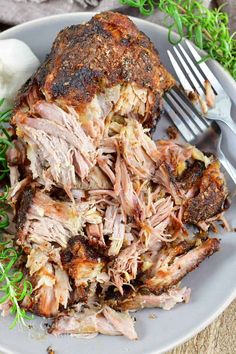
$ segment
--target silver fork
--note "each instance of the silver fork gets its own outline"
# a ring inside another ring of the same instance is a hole
[[[179,131],[187,142],[195,146],[199,149],[203,151],[208,152],[218,157],[219,161],[232,179],[236,186],[236,170],[226,157],[221,149],[221,144],[222,136],[220,128],[216,122],[212,121],[210,125],[206,124],[204,120],[195,113],[195,109],[194,105],[187,100],[183,94],[182,98],[179,94],[179,92],[174,90],[165,95],[164,102],[164,106],[165,110]]]
[[[201,111],[201,115],[207,119],[220,121],[224,123],[236,134],[236,124],[231,116],[231,108],[232,104],[230,99],[219,82],[205,62],[198,63],[202,59],[196,50],[189,41],[185,41],[187,46],[187,50],[180,44],[174,47],[173,53],[168,50],[168,54],[171,62],[174,68],[178,78],[185,91],[189,92],[192,91],[197,91],[203,101],[205,98],[205,83],[207,79],[214,90],[216,95],[215,106],[209,110],[204,116]]]

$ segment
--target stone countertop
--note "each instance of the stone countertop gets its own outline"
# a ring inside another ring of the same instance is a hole
[[[97,12],[104,11],[110,9],[119,9],[124,11],[130,15],[139,16],[139,10],[129,7],[127,11],[127,6],[120,5],[118,0],[100,0],[99,4],[96,8],[90,7],[84,8],[78,4],[75,0],[48,0],[39,4],[35,2],[37,0],[0,0],[0,22],[14,25],[31,20],[53,14],[59,14],[68,12],[89,11],[96,9]],[[153,16],[148,17],[148,21],[159,22],[163,17],[163,15],[156,11]],[[204,0],[206,7],[215,0]]]
[[[84,8],[74,1],[66,0],[48,0],[45,2],[38,4],[30,0],[22,2],[18,0],[0,0],[0,22],[12,24],[16,24],[28,21],[34,19],[47,16],[53,14],[59,14],[68,12],[89,11],[93,10],[95,8],[91,7]],[[96,11],[103,11],[108,9],[112,9],[120,7],[118,0],[101,0],[99,6],[96,7]]]
[[[190,340],[184,344],[167,353],[168,354],[232,354],[236,353],[236,299],[213,323]],[[17,2],[13,0],[0,0],[0,31],[5,29],[10,26],[37,18],[43,17],[52,14],[58,14],[68,12],[72,12],[93,10],[91,7],[86,9],[83,8],[77,4],[73,3],[68,0],[52,0],[38,4],[31,2]],[[103,11],[109,9],[115,9],[119,7],[121,11],[130,14],[128,15],[138,16],[139,14],[136,9],[131,9],[127,10],[125,6],[119,6],[118,0],[102,0],[98,7],[96,7],[96,11]],[[236,0],[229,0],[229,9],[231,14],[231,18],[236,15]],[[149,17],[148,20],[158,23],[160,23],[163,17],[160,13],[156,12],[153,16]],[[206,0],[206,6],[212,6],[212,1]],[[216,0],[220,3],[224,2],[224,0]],[[234,16],[231,10],[235,10]],[[233,21],[232,26],[234,27]],[[230,29],[235,30],[235,28]]]
[[[69,12],[85,11],[89,11],[93,10],[93,7],[84,8],[77,3],[76,0],[47,0],[39,4],[36,2],[40,0],[0,0],[0,22],[14,25],[34,19],[50,15],[51,14],[57,14]],[[203,0],[207,7],[211,6],[229,4],[223,8],[229,13],[231,33],[233,33],[236,29],[236,0]],[[138,16],[139,12],[135,9],[130,8],[126,11],[127,7],[120,5],[118,0],[97,0],[100,4],[96,7],[96,11],[102,11],[110,9],[122,8],[131,15]],[[156,11],[154,15],[148,18],[149,20],[157,22],[164,17]],[[87,0],[77,0],[82,2]]]

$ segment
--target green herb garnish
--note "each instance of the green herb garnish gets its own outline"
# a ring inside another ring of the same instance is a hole
[[[217,9],[207,9],[203,4],[203,0],[160,0],[159,2],[152,0],[120,0],[121,3],[134,7],[137,7],[143,15],[152,15],[155,6],[167,15],[165,22],[165,24],[169,29],[169,40],[172,44],[176,44],[176,42],[173,38],[173,30],[179,34],[178,44],[183,38],[187,38],[191,40],[201,49],[205,50],[208,54],[204,59],[212,58],[218,61],[224,68],[230,72],[234,79],[236,79],[236,43],[235,34],[231,35],[228,26],[229,21],[228,14],[222,12],[222,6]]]
[[[25,326],[25,320],[33,318],[27,314],[24,309],[21,308],[19,304],[26,296],[30,295],[32,291],[32,287],[31,283],[27,280],[23,279],[23,274],[21,271],[14,269],[14,267],[20,258],[21,254],[17,252],[15,248],[11,247],[8,248],[8,242],[1,242],[0,245],[0,290],[3,295],[0,299],[0,305],[7,301],[10,301],[10,313],[15,316],[10,328],[14,328],[17,323],[21,323]]]
[[[129,6],[138,8],[141,14],[147,16],[153,14],[155,5],[156,6],[158,6],[159,2],[160,1],[150,0],[120,0],[120,3],[124,5],[129,5]]]
[[[10,328],[13,328],[17,323],[21,323],[25,325],[25,320],[33,318],[28,316],[24,309],[21,308],[19,304],[25,297],[30,295],[32,291],[32,284],[27,280],[25,280],[22,272],[18,270],[16,266],[19,261],[21,254],[12,245],[11,247],[10,242],[0,242],[0,304],[7,302],[9,302],[10,308],[10,313],[15,316]],[[4,112],[0,112],[0,130],[1,134],[0,139],[0,181],[4,181],[9,174],[9,171],[7,163],[6,152],[11,142],[11,137],[5,126],[9,120],[11,113],[11,109]],[[9,225],[9,220],[7,212],[7,208],[8,186],[6,186],[4,191],[0,196],[0,233],[6,229]],[[0,99],[0,106],[4,104],[4,99]]]
[[[5,125],[9,120],[9,118],[11,114],[11,110],[7,110],[3,112],[0,112],[0,163],[0,181],[4,180],[9,174],[9,170],[7,164],[6,156],[6,152],[8,148],[11,143],[11,139],[9,134],[5,126]],[[0,99],[0,107],[4,104],[4,99]],[[6,200],[7,195],[5,198],[1,198],[2,201]],[[0,216],[1,214],[1,209],[0,211]]]

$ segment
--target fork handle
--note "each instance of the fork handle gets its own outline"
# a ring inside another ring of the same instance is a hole
[[[235,122],[234,122],[230,120],[222,120],[222,122],[226,124],[231,130],[236,136],[236,126]]]
[[[227,119],[226,117],[228,117],[218,115],[212,114],[209,112],[207,116],[205,117],[212,120],[220,121],[229,127],[232,132],[236,135],[236,124],[233,120],[231,116],[227,116],[229,117]]]
[[[234,181],[234,182],[236,186],[236,169],[234,167],[225,156],[221,150],[221,152],[219,156],[218,156],[220,161],[222,165],[228,173],[232,180]]]

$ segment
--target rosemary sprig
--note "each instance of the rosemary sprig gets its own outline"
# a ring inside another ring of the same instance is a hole
[[[139,8],[140,13],[143,15],[148,16],[152,14],[153,14],[155,5],[156,6],[158,6],[159,2],[160,1],[150,0],[120,0],[120,3],[124,5],[130,5],[128,6]]]
[[[9,174],[9,170],[7,164],[6,156],[6,152],[11,142],[10,136],[5,126],[5,125],[9,120],[9,118],[11,114],[11,110],[5,110],[7,111],[0,112],[0,133],[1,131],[0,138],[0,181],[4,180],[8,175]],[[4,104],[4,99],[0,99],[0,107]],[[2,199],[0,200],[5,200],[6,198]],[[1,216],[1,211],[0,214]]]
[[[134,7],[137,7],[143,15],[149,15],[153,13],[155,6],[158,6],[160,10],[167,15],[165,23],[169,30],[169,41],[173,44],[177,44],[173,39],[173,31],[177,32],[179,36],[177,43],[181,41],[184,37],[191,40],[200,48],[205,50],[208,54],[204,59],[212,58],[218,61],[225,69],[229,71],[236,81],[236,43],[235,34],[231,35],[229,31],[228,24],[229,23],[228,14],[222,12],[222,6],[217,9],[209,9],[204,6],[202,0],[160,0],[158,3],[154,0],[120,0],[121,3]]]
[[[18,261],[21,255],[12,247],[8,247],[8,242],[1,242],[0,245],[0,290],[3,295],[0,299],[0,304],[10,301],[10,313],[15,316],[10,328],[13,328],[17,323],[21,323],[26,326],[25,320],[33,318],[27,314],[24,309],[21,308],[19,304],[26,296],[30,295],[32,291],[32,287],[31,283],[27,280],[23,279],[23,273],[20,271],[15,269],[14,267]]]
[[[8,242],[0,242],[0,304],[7,303],[10,307],[10,313],[15,316],[10,328],[13,328],[18,323],[25,324],[25,320],[33,318],[26,314],[25,310],[21,308],[19,304],[25,297],[30,295],[32,291],[32,285],[28,280],[24,279],[23,273],[17,269],[17,264],[21,256],[21,254]],[[3,181],[9,174],[9,170],[7,165],[6,152],[11,142],[11,138],[5,126],[8,121],[11,114],[11,110],[0,112],[0,130],[1,134],[0,139],[0,181]],[[5,190],[0,196],[0,233],[6,229],[9,225],[9,220],[7,212],[7,207],[8,187],[6,184]],[[4,104],[4,99],[0,99],[0,106]]]

